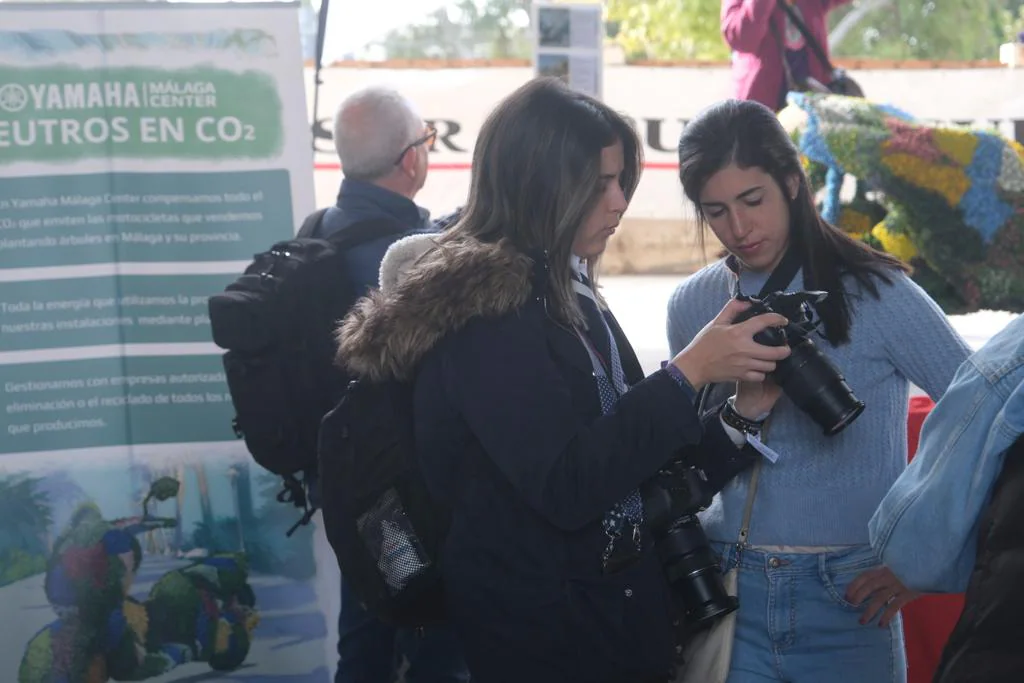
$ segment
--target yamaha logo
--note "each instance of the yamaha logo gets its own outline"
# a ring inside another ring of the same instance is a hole
[[[22,85],[8,83],[0,87],[0,108],[7,112],[16,113],[24,109],[28,103],[28,93]]]

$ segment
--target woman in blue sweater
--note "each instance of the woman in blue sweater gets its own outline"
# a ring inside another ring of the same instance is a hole
[[[904,264],[845,235],[820,218],[797,152],[775,115],[757,102],[731,100],[713,106],[688,124],[679,143],[680,181],[703,226],[712,230],[729,254],[685,280],[673,294],[668,311],[668,338],[673,353],[686,346],[734,294],[761,296],[772,291],[822,290],[829,296],[815,307],[822,323],[813,343],[838,369],[866,408],[853,422],[831,437],[772,382],[714,387],[704,405],[724,407],[731,424],[759,437],[771,451],[752,472],[734,479],[701,516],[707,534],[722,554],[723,568],[739,567],[739,610],[728,682],[851,683],[901,683],[907,679],[899,609],[914,597],[880,561],[869,545],[868,520],[906,464],[908,399],[911,381],[938,400],[970,351],[936,304],[908,277]],[[753,481],[752,509],[744,514]]]

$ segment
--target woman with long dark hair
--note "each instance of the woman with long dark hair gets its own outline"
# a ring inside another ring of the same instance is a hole
[[[729,683],[772,681],[823,683],[844,681],[904,682],[905,660],[899,609],[914,597],[879,560],[869,546],[868,519],[906,464],[908,399],[911,382],[938,400],[969,351],[936,304],[908,276],[904,264],[857,241],[825,222],[819,215],[796,149],[773,112],[757,102],[729,100],[710,107],[689,123],[679,141],[680,181],[703,229],[710,229],[729,254],[690,277],[676,289],[667,312],[670,349],[684,349],[721,307],[737,294],[762,296],[774,291],[824,290],[828,297],[816,305],[821,333],[811,337],[818,350],[838,369],[866,408],[845,429],[831,436],[773,382],[718,385],[708,390],[707,403],[736,411],[774,454],[757,465],[757,485],[744,541],[737,543],[752,475],[741,475],[728,484],[700,519],[723,556],[723,567],[739,567],[739,611]]]
[[[358,305],[342,327],[340,357],[357,376],[413,378],[416,448],[423,474],[434,495],[452,508],[452,523],[441,558],[448,607],[474,680],[480,683],[642,683],[668,680],[674,664],[676,612],[667,579],[658,559],[639,487],[672,461],[700,462],[713,491],[756,458],[750,447],[737,448],[715,417],[703,424],[694,406],[696,391],[709,382],[762,379],[789,350],[761,346],[751,339],[759,330],[786,322],[780,315],[762,315],[737,325],[730,322],[746,306],[730,303],[666,367],[645,378],[634,352],[595,288],[596,264],[637,186],[642,166],[640,141],[625,119],[597,100],[570,90],[556,80],[540,79],[528,83],[501,102],[485,122],[476,145],[468,203],[455,224],[441,236],[417,236],[395,244],[382,265],[383,289]]]

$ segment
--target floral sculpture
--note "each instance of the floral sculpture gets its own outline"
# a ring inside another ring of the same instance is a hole
[[[914,277],[950,314],[986,309],[1024,311],[1024,146],[993,131],[929,124],[895,108],[861,99],[828,94],[790,93],[788,108],[779,114],[799,147],[815,191],[822,191],[821,211],[825,219],[847,232],[908,262],[914,269]],[[840,190],[847,174],[855,179],[856,191],[852,199],[842,201]]]

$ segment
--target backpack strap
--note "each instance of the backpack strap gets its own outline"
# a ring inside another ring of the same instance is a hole
[[[333,207],[327,207],[318,210],[308,215],[302,224],[296,235],[297,238],[311,238],[319,229],[323,221],[324,215]]]
[[[362,243],[381,237],[406,233],[414,229],[403,225],[391,218],[380,217],[356,222],[321,239],[328,241],[338,250],[343,250],[357,246]],[[308,215],[296,234],[295,238],[313,238],[319,232],[327,213],[336,207],[332,206],[320,209]]]
[[[407,226],[402,225],[394,219],[381,217],[356,222],[332,233],[324,239],[329,242],[339,251],[346,250],[376,239],[393,235],[397,236],[415,230]]]

